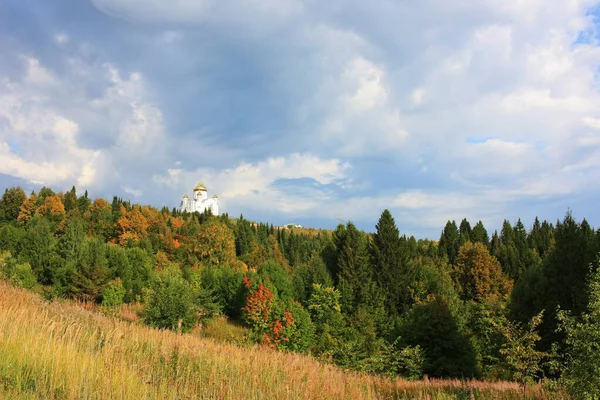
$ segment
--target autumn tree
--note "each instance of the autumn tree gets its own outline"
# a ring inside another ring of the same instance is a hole
[[[466,242],[459,250],[453,275],[460,289],[460,294],[463,299],[479,301],[484,301],[491,298],[502,298],[508,295],[512,286],[511,282],[503,275],[500,264],[496,258],[490,255],[485,245],[481,243],[476,243]]]
[[[204,263],[216,264],[231,263],[235,258],[235,238],[233,233],[228,226],[214,219],[201,225],[197,236],[192,238],[191,249],[197,256],[200,261]]]
[[[47,197],[51,197],[56,195],[56,194],[53,190],[49,188],[44,186],[39,191],[37,195],[37,206],[41,206],[45,201]]]
[[[122,203],[120,206],[120,215],[121,215],[116,224],[116,232],[119,244],[125,245],[131,241],[133,244],[138,243],[141,239],[146,237],[148,226],[147,218],[143,215],[139,206],[133,207],[132,211],[127,211]]]
[[[19,209],[19,213],[17,219],[21,225],[25,225],[34,215],[36,211],[37,207],[37,196],[33,192],[21,205]]]
[[[38,208],[38,212],[43,216],[48,218],[52,221],[56,223],[60,222],[65,218],[66,212],[64,206],[60,197],[56,195],[45,197],[44,203]]]

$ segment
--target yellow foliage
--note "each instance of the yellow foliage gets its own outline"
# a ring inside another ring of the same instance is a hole
[[[26,224],[34,215],[36,211],[37,196],[35,194],[31,194],[22,204],[20,207],[20,211],[17,220],[21,224]]]
[[[48,216],[52,219],[56,221],[61,221],[65,217],[66,213],[63,203],[61,199],[58,195],[46,197],[44,203],[39,207],[38,212],[43,216]]]

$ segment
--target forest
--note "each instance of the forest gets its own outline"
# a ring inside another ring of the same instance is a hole
[[[248,329],[251,341],[285,352],[302,353],[344,369],[418,380],[427,377],[516,381],[524,387],[538,382],[564,390],[575,398],[600,398],[600,279],[599,264],[600,234],[586,220],[576,221],[570,211],[554,222],[534,220],[527,228],[522,220],[504,222],[500,231],[488,232],[482,222],[447,221],[438,240],[420,240],[402,234],[390,211],[383,210],[371,233],[362,232],[351,221],[332,230],[281,228],[227,215],[193,214],[135,204],[114,196],[111,202],[77,194],[76,187],[62,194],[45,187],[28,195],[19,187],[7,188],[0,201],[0,277],[16,286],[32,290],[49,300],[63,298],[95,303],[109,309],[129,303],[142,304],[141,321],[151,327],[184,333],[203,326],[219,315]]]

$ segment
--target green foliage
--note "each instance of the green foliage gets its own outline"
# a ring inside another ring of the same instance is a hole
[[[280,324],[285,328],[279,334],[281,339],[277,342],[277,348],[295,352],[304,353],[309,351],[313,345],[315,338],[315,327],[307,310],[304,309],[301,304],[294,300],[290,300],[284,303],[281,303],[278,307],[280,311],[271,326],[271,330],[270,335],[274,334],[273,330],[277,328],[278,325],[276,321],[284,321]]]
[[[0,250],[5,250],[9,251],[13,254],[18,254],[19,248],[19,243],[25,234],[25,230],[14,225],[14,224],[7,223],[0,226]]]
[[[49,296],[74,297],[113,306],[122,302],[145,302],[144,321],[162,328],[188,330],[198,320],[223,315],[239,322],[244,316],[258,340],[287,351],[308,351],[320,358],[355,370],[398,374],[413,378],[426,374],[441,377],[522,378],[538,374],[543,362],[542,354],[528,352],[548,349],[553,342],[561,350],[563,381],[575,395],[587,396],[594,384],[598,319],[591,310],[594,300],[594,283],[587,284],[588,271],[597,271],[600,236],[585,220],[578,224],[569,213],[556,227],[536,219],[529,233],[520,219],[512,226],[507,220],[490,238],[481,220],[473,228],[465,217],[459,224],[448,220],[438,242],[402,236],[389,210],[383,210],[374,234],[362,232],[351,222],[338,226],[334,232],[291,228],[285,229],[241,219],[184,213],[134,204],[114,196],[112,204],[98,198],[92,203],[86,194],[78,198],[75,189],[57,197],[49,187],[27,198],[20,188],[6,190],[0,202],[0,249],[13,253],[0,267],[2,276],[23,287],[43,289]],[[246,307],[254,297],[269,302],[250,319]],[[558,317],[551,312],[541,323],[535,318],[542,309],[553,310],[562,307]],[[539,325],[540,339],[532,325]],[[256,295],[262,283],[262,297]],[[509,277],[515,282],[512,292]]]
[[[102,304],[107,307],[113,307],[118,306],[122,304],[126,291],[120,279],[116,277],[116,279],[109,282],[104,289],[102,294],[103,300]]]
[[[540,339],[540,335],[535,331],[542,321],[543,316],[543,312],[541,312],[533,317],[529,323],[525,326],[518,323],[510,323],[504,327],[505,342],[501,348],[500,352],[504,357],[513,379],[518,382],[523,388],[536,377],[541,370],[541,362],[548,354],[536,350],[536,344]]]
[[[227,316],[234,318],[240,318],[246,299],[247,291],[243,282],[244,274],[226,266],[219,267],[209,266],[202,271],[202,288],[211,292],[214,296],[215,301]]]
[[[478,223],[472,229],[470,237],[472,242],[477,242],[482,243],[487,246],[488,246],[490,240],[489,237],[488,233],[482,221],[478,221]]]
[[[37,279],[41,284],[48,285],[52,284],[54,279],[54,272],[65,262],[58,256],[57,249],[57,242],[50,222],[44,218],[37,215],[28,222],[26,233],[21,239],[18,246],[19,252],[19,260],[30,264]]]
[[[407,255],[408,252],[404,241],[400,240],[399,231],[389,210],[384,210],[377,224],[371,248],[375,276],[382,293],[385,297],[385,304],[387,315],[394,319],[399,313],[407,310],[412,305],[412,297],[409,289],[412,283],[411,278],[410,264]]]
[[[460,234],[455,221],[448,221],[445,226],[442,232],[439,242],[438,250],[441,257],[447,257],[450,264],[454,264],[455,260],[457,256],[460,245]]]
[[[315,334],[316,340],[314,349],[315,353],[320,355],[324,358],[332,358],[338,349],[344,333],[345,325],[340,305],[340,292],[332,287],[325,287],[319,284],[314,284],[310,299],[308,308],[311,318],[315,325]]]
[[[198,312],[199,319],[205,321],[216,316],[220,315],[222,312],[222,308],[218,302],[217,296],[213,293],[212,289],[201,287],[197,290],[196,301]]]
[[[333,286],[333,281],[323,260],[319,254],[315,252],[310,258],[307,263],[304,263],[294,268],[292,280],[294,288],[295,299],[306,305],[307,305],[312,293],[314,283],[327,287]]]
[[[194,294],[192,289],[188,282],[183,278],[178,270],[172,269],[167,269],[157,274],[154,279],[151,287],[151,291],[143,311],[143,319],[146,324],[161,329],[168,329],[176,331],[187,332],[194,326],[197,321],[197,317]]]
[[[432,295],[425,302],[415,305],[403,319],[399,330],[400,346],[420,346],[425,355],[424,372],[430,376],[443,377],[474,377],[476,373],[476,358],[473,347],[462,331],[456,316],[451,310],[447,299],[442,295]]]
[[[23,190],[19,187],[13,187],[15,188],[6,189],[0,201],[0,222],[12,222],[16,221],[20,211],[20,207],[27,198]]]
[[[476,355],[478,373],[483,377],[487,379],[509,379],[500,349],[504,342],[504,332],[509,322],[505,314],[504,303],[500,302],[491,303],[471,302],[466,303],[467,309],[467,321],[466,325],[468,329],[470,340]]]
[[[11,252],[0,252],[0,276],[10,281],[12,285],[28,289],[32,289],[38,285],[37,281],[29,263],[18,263],[16,259],[12,257]]]
[[[402,376],[410,380],[417,380],[422,378],[425,364],[425,355],[420,346],[408,346],[398,349],[397,346],[401,341],[399,337],[394,343],[384,345],[383,360],[381,364],[382,372],[390,376]]]
[[[570,312],[562,310],[558,311],[559,331],[565,335],[565,363],[561,379],[561,383],[565,385],[570,394],[575,398],[588,399],[600,399],[600,270],[592,274],[589,284],[590,296],[587,311],[578,318],[574,317]]]
[[[258,270],[257,277],[260,282],[262,282],[274,291],[276,296],[280,297],[282,299],[287,300],[292,298],[294,294],[294,288],[291,276],[286,271],[283,266],[273,260],[270,260],[260,266]]]
[[[86,239],[83,244],[80,258],[68,262],[75,266],[75,271],[72,277],[70,292],[75,296],[88,301],[98,301],[110,276],[106,255],[106,245],[98,239]]]

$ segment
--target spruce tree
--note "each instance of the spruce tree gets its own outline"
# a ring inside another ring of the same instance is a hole
[[[386,310],[388,315],[395,317],[400,312],[406,309],[408,305],[407,280],[406,262],[403,258],[399,231],[389,210],[385,209],[382,213],[380,218],[376,226],[376,232],[373,236],[371,251],[375,276],[380,287],[386,297]]]
[[[467,219],[465,217],[461,222],[459,228],[459,241],[460,245],[462,245],[467,242],[472,241],[472,231],[471,226]]]
[[[441,257],[446,256],[450,264],[454,264],[460,246],[459,237],[459,231],[456,225],[455,221],[448,221],[441,235],[439,243],[439,254]]]
[[[471,241],[476,242],[478,242],[482,243],[487,246],[489,245],[489,238],[488,233],[484,226],[484,225],[481,220],[473,227],[473,229],[471,235]]]

